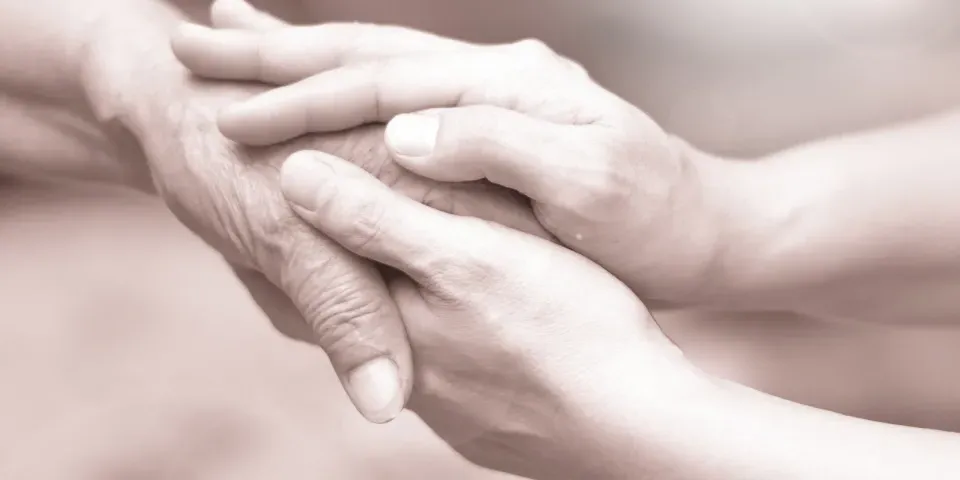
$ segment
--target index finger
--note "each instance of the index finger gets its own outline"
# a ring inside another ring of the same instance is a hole
[[[460,50],[471,47],[471,44],[402,27],[365,24],[330,23],[310,26],[294,26],[256,30],[213,29],[197,25],[183,25],[171,42],[177,58],[196,75],[216,79],[254,81],[281,85],[291,83],[336,67],[367,60],[416,53]]]
[[[482,51],[472,55],[454,54],[421,55],[348,66],[319,74],[297,83],[272,90],[223,110],[219,119],[219,126],[222,133],[233,140],[250,145],[267,145],[288,140],[304,134],[339,131],[374,122],[386,122],[396,115],[431,108],[450,107],[467,104],[488,103],[504,107],[512,103],[511,99],[521,97],[525,86],[513,84],[507,90],[497,78],[507,74],[495,51]]]

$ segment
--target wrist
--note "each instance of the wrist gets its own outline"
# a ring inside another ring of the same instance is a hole
[[[682,150],[695,170],[700,198],[696,203],[699,213],[693,215],[703,227],[700,232],[706,237],[702,242],[706,253],[701,263],[705,266],[700,272],[699,288],[690,295],[686,304],[711,308],[762,309],[777,305],[767,294],[770,290],[763,287],[772,271],[767,267],[776,253],[777,244],[788,224],[797,214],[799,208],[789,190],[796,182],[776,182],[783,175],[767,162],[726,158],[710,155],[685,144]]]
[[[571,416],[572,430],[577,432],[578,450],[568,450],[557,470],[538,478],[602,478],[614,480],[641,478],[676,480],[695,478],[727,479],[796,478],[817,478],[793,475],[804,470],[802,463],[811,459],[797,458],[796,447],[805,441],[807,448],[817,443],[815,431],[803,427],[806,422],[822,420],[820,413],[708,375],[679,358],[643,358],[633,364],[632,383],[619,374],[619,382],[608,380],[603,387],[597,384],[590,402],[578,404],[584,413]],[[658,362],[663,363],[657,368],[650,367]]]
[[[549,464],[548,471],[537,471],[532,478],[594,478],[617,479],[650,478],[675,478],[661,474],[667,471],[681,472],[691,457],[666,457],[666,453],[674,453],[678,424],[676,420],[718,397],[721,384],[690,364],[672,344],[668,352],[658,351],[653,354],[641,348],[612,357],[606,367],[591,369],[582,388],[567,393],[563,398],[564,412],[562,416],[569,435],[554,442],[546,449],[554,452],[555,461]]]
[[[163,2],[129,2],[117,7],[108,15],[103,17],[84,51],[80,76],[86,98],[96,117],[102,123],[126,128],[137,135],[147,128],[149,119],[161,114],[178,92],[185,87],[190,75],[173,55],[170,46],[171,33],[183,19],[180,13]]]
[[[154,188],[149,167],[143,146],[147,133],[163,134],[163,125],[155,119],[162,118],[186,82],[188,74],[174,57],[169,47],[170,33],[182,21],[178,11],[161,2],[123,2],[101,18],[84,48],[79,76],[86,102],[100,128],[117,152],[116,157],[128,172],[127,183],[135,188],[152,193]]]

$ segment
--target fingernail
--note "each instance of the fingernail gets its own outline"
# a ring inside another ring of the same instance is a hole
[[[326,163],[324,156],[315,152],[302,151],[293,154],[285,161],[281,169],[281,190],[288,201],[308,210],[315,211],[319,206],[321,195],[328,183],[334,172],[330,165]]]
[[[362,415],[370,421],[376,423],[385,423],[395,418],[401,411],[403,407],[403,397],[397,365],[390,359],[385,357],[381,357],[365,364],[352,371],[347,377],[348,391],[355,405]]]
[[[403,156],[418,157],[430,155],[435,148],[439,129],[439,119],[433,116],[418,114],[402,114],[395,117],[388,123],[385,133],[385,140],[389,147],[396,153]]]

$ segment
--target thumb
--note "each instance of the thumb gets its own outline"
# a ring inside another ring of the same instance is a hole
[[[590,184],[597,169],[593,164],[598,155],[587,151],[594,142],[577,141],[584,133],[575,126],[550,123],[507,109],[490,106],[469,106],[430,110],[418,113],[398,115],[389,121],[385,133],[385,141],[399,164],[417,174],[439,181],[458,182],[484,179],[517,191],[536,201],[551,204],[557,195],[572,196],[578,183]]]
[[[482,274],[494,255],[490,255],[501,237],[484,221],[451,215],[431,208],[393,191],[370,174],[350,162],[319,152],[305,151],[292,155],[282,166],[281,183],[283,193],[300,216],[334,241],[358,255],[400,270],[422,285],[447,290],[460,282]],[[440,286],[434,280],[442,276],[446,285]]]
[[[387,423],[400,413],[412,389],[413,361],[404,325],[379,272],[368,262],[346,252],[333,242],[298,221],[298,228],[287,232],[282,244],[274,245],[276,257],[265,263],[264,278],[240,277],[273,324],[283,333],[318,346],[324,350],[352,402],[363,416],[374,423]]]

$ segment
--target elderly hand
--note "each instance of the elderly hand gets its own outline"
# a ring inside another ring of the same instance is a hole
[[[284,333],[319,345],[325,350],[354,404],[370,421],[385,422],[401,412],[411,388],[412,362],[404,328],[378,271],[369,263],[345,251],[294,216],[281,194],[278,180],[280,162],[295,150],[310,148],[333,152],[351,159],[409,197],[458,213],[494,218],[543,234],[535,219],[517,198],[497,186],[476,184],[459,186],[439,184],[408,173],[394,164],[382,141],[382,128],[367,128],[334,135],[308,137],[269,148],[241,147],[223,136],[216,127],[217,111],[264,90],[260,86],[231,82],[210,83],[191,78],[168,50],[131,66],[128,58],[111,53],[118,37],[94,45],[95,51],[85,80],[101,119],[116,126],[116,138],[141,147],[147,160],[145,168],[158,193],[180,221],[226,257],[271,319]],[[257,19],[246,24],[250,29],[270,26]],[[122,24],[113,33],[126,33]]]
[[[399,270],[389,287],[406,326],[415,357],[415,381],[411,407],[446,441],[473,463],[534,478],[637,478],[660,461],[638,456],[655,450],[660,423],[670,407],[682,414],[677,400],[700,393],[702,379],[658,328],[645,307],[624,284],[585,258],[552,242],[486,221],[443,213],[396,194],[357,166],[321,152],[299,152],[283,165],[281,180],[284,192],[298,214],[349,251]],[[631,417],[644,419],[641,430],[627,428],[631,440],[616,440],[603,419],[626,422]],[[624,392],[642,392],[642,401],[630,402]],[[627,404],[628,414],[615,408]]]
[[[330,132],[374,122],[388,122],[386,140],[399,164],[431,179],[452,182],[485,179],[523,193],[533,200],[533,209],[542,225],[564,244],[600,263],[646,298],[686,304],[713,300],[731,261],[726,257],[733,237],[742,234],[735,211],[744,207],[737,192],[743,189],[743,166],[704,155],[663,131],[642,112],[591,81],[582,68],[536,41],[490,46],[473,45],[402,28],[352,24],[333,24],[258,32],[188,28],[180,34],[179,58],[195,73],[208,78],[255,80],[286,85],[224,110],[218,124],[226,136],[249,145],[267,145],[311,132]],[[251,7],[239,1],[223,2],[222,9],[234,15],[255,14]]]

